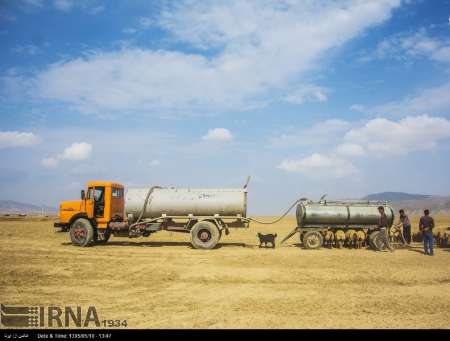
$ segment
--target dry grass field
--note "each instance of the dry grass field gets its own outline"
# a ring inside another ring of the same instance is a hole
[[[293,237],[283,246],[272,249],[259,249],[256,233],[277,232],[279,242],[295,225],[293,217],[289,217],[277,224],[270,226],[254,224],[247,230],[233,230],[221,240],[221,246],[214,250],[206,251],[191,249],[188,234],[162,232],[140,239],[112,238],[107,245],[88,248],[72,247],[67,234],[53,232],[52,221],[21,219],[0,221],[0,301],[5,304],[21,305],[96,306],[100,319],[127,319],[129,327],[142,328],[450,328],[450,249],[437,249],[434,257],[424,256],[420,245],[415,245],[411,250],[399,249],[394,254],[360,250],[339,249],[304,250],[298,246],[298,235]],[[444,229],[450,226],[450,216],[434,216],[438,227]],[[417,227],[417,216],[412,220]]]

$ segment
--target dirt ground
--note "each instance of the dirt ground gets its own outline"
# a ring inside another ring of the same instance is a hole
[[[53,232],[52,221],[32,221],[28,219],[0,221],[0,300],[3,304],[18,305],[96,306],[100,319],[126,319],[129,327],[136,328],[450,328],[450,249],[437,249],[434,257],[424,256],[418,243],[411,250],[399,249],[393,254],[362,250],[336,249],[304,250],[298,246],[298,235],[293,237],[283,246],[272,249],[259,249],[256,233],[277,232],[279,242],[296,225],[292,216],[273,226],[254,224],[244,230],[232,230],[230,235],[223,238],[219,247],[214,250],[195,250],[190,247],[188,234],[161,232],[146,238],[133,239],[112,237],[107,245],[87,248],[74,247],[69,242],[69,234]],[[450,216],[434,216],[438,227],[444,229],[450,226]],[[417,227],[417,216],[412,220]]]

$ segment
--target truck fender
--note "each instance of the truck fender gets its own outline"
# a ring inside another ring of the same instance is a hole
[[[93,227],[95,228],[96,226],[96,224],[91,221],[85,213],[78,213],[74,215],[73,215],[70,220],[68,224],[69,228],[71,226],[74,221],[80,218],[84,218],[90,221]]]

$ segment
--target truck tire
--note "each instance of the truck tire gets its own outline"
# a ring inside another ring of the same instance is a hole
[[[83,218],[78,218],[71,224],[70,231],[70,237],[73,245],[78,246],[84,247],[88,246],[92,244],[94,240],[94,229],[91,223],[87,219]]]
[[[199,249],[213,249],[217,244],[219,240],[221,235],[219,230],[215,224],[208,221],[200,221],[195,224],[191,230],[191,243],[194,248]]]
[[[303,234],[303,244],[306,249],[318,249],[322,247],[323,243],[323,238],[322,234],[318,231],[309,231]]]

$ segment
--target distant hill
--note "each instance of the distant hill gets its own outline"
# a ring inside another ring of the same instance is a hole
[[[416,194],[412,194],[401,192],[384,192],[380,193],[370,194],[362,198],[363,200],[367,200],[386,201],[395,202],[409,200],[420,200],[427,199],[433,197],[430,195]]]
[[[41,206],[36,205],[32,204],[19,202],[8,200],[0,200],[0,212],[3,213],[41,213],[43,209],[47,213],[53,213],[57,212],[56,207],[50,207],[45,205]]]
[[[434,213],[450,213],[450,196],[441,196],[418,194],[412,194],[400,192],[382,192],[384,193],[369,194],[361,199],[364,200],[387,201],[398,211],[401,207],[411,214],[418,214],[422,213],[424,209],[430,209]]]

